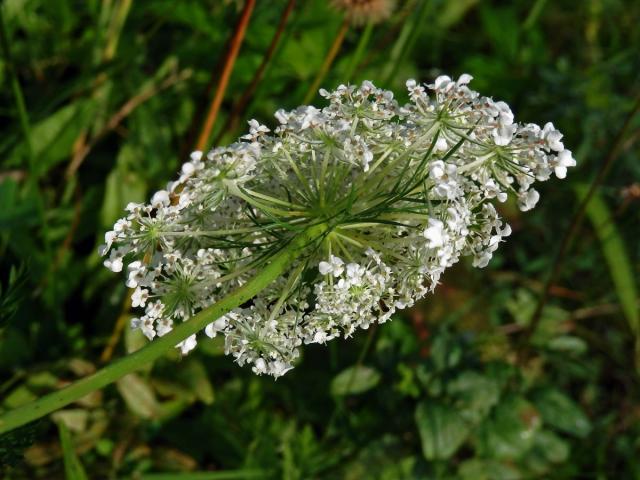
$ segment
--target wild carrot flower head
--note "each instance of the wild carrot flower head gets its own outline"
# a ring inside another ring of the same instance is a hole
[[[209,336],[224,335],[226,350],[240,364],[250,364],[255,372],[280,376],[291,368],[302,344],[323,343],[388,320],[396,310],[406,308],[435,288],[444,270],[465,257],[471,257],[474,266],[485,267],[500,244],[512,231],[493,206],[513,194],[523,212],[534,207],[540,196],[531,185],[555,175],[561,179],[575,162],[554,125],[517,124],[508,104],[481,96],[467,86],[473,77],[466,74],[455,80],[443,75],[427,86],[408,80],[410,103],[400,107],[391,93],[366,82],[359,87],[340,85],[334,92],[320,91],[330,104],[322,109],[304,105],[292,111],[278,110],[275,115],[279,124],[273,131],[252,119],[248,133],[231,146],[215,148],[206,155],[195,151],[176,179],[154,195],[149,204],[128,204],[127,213],[105,236],[105,265],[113,271],[127,270],[127,285],[134,289],[132,304],[145,310],[132,324],[151,339],[166,334],[176,323],[211,305],[255,275],[296,233],[315,225],[324,225],[324,233],[290,266],[288,271],[252,300],[207,326],[204,333]],[[196,346],[195,335],[177,345],[184,354]]]

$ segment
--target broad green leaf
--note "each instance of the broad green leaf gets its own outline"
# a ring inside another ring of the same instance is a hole
[[[181,376],[199,400],[208,405],[214,402],[214,390],[207,373],[204,367],[200,361],[193,359],[183,366]]]
[[[523,478],[516,468],[510,465],[493,460],[471,459],[461,463],[458,470],[458,474],[461,480],[519,480]]]
[[[584,437],[591,431],[591,425],[589,420],[582,410],[581,407],[565,394],[555,389],[547,388],[535,392],[533,396],[533,402],[540,413],[544,422],[564,432],[580,437]]]
[[[58,424],[62,423],[67,428],[74,432],[80,433],[85,431],[86,429],[89,417],[89,411],[81,408],[75,408],[73,409],[66,409],[57,411],[52,414],[52,419]]]
[[[496,379],[471,371],[465,371],[453,380],[447,386],[447,391],[461,400],[462,403],[465,408],[465,417],[473,421],[478,421],[485,417],[493,406],[498,403],[500,396],[500,384]]]
[[[133,172],[127,171],[124,167],[118,166],[111,172],[107,178],[104,199],[101,212],[102,225],[111,226],[119,218],[123,216],[125,206],[130,202],[142,202],[146,200],[147,185],[140,176]],[[124,155],[128,150],[125,146],[119,155]]]
[[[341,396],[353,394],[359,394],[367,391],[375,387],[380,381],[380,374],[374,369],[370,367],[359,365],[347,368],[340,373],[332,380],[331,387],[331,393],[335,396]]]
[[[470,433],[470,427],[455,408],[433,401],[426,401],[419,404],[415,413],[415,418],[422,444],[423,455],[429,460],[442,460],[450,458],[462,445]]]
[[[31,192],[27,195],[20,195],[17,182],[9,177],[0,181],[0,204],[2,207],[0,210],[0,231],[4,230],[9,231],[23,227],[28,227],[38,223],[39,219],[37,204],[37,197]]]
[[[89,480],[82,465],[76,453],[71,436],[67,427],[64,422],[59,422],[58,426],[64,462],[65,472],[65,476],[67,480]]]
[[[640,313],[638,291],[633,270],[633,263],[628,255],[626,247],[608,207],[600,194],[596,191],[587,205],[586,214],[591,222],[601,245],[606,262],[625,316],[633,333],[640,339]],[[577,196],[582,199],[586,196],[588,189],[587,185],[579,185],[575,187]]]
[[[536,433],[535,442],[537,448],[548,462],[555,463],[560,463],[564,462],[568,459],[570,451],[569,444],[559,436],[550,431],[541,431]]]
[[[588,346],[586,342],[579,337],[568,335],[562,335],[551,339],[546,346],[551,350],[575,354],[583,354],[588,350]]]
[[[26,385],[20,385],[13,390],[7,395],[2,399],[2,406],[7,409],[13,409],[21,406],[31,402],[36,399],[37,399],[37,395],[32,392]]]
[[[149,342],[148,338],[144,335],[140,329],[130,328],[130,319],[127,319],[124,331],[124,341],[127,354],[128,353],[132,353],[146,346]],[[140,367],[143,368],[148,368],[146,367]]]
[[[159,418],[161,408],[151,387],[145,380],[135,373],[124,376],[117,381],[117,388],[130,410],[141,418]]]
[[[478,442],[478,450],[481,455],[498,459],[511,460],[522,458],[533,447],[535,434],[540,428],[541,423],[539,413],[534,406],[523,398],[514,395],[504,398],[493,410],[491,414],[481,425],[477,436]]]
[[[36,169],[35,173],[39,176],[45,173],[59,162],[69,157],[74,143],[93,112],[94,102],[90,100],[78,100],[73,103],[66,105],[32,127],[31,137],[33,141],[33,154],[35,158]],[[10,155],[9,164],[17,164],[21,163],[19,159],[27,154],[24,144],[19,144]]]

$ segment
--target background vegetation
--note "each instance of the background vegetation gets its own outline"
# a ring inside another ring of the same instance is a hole
[[[208,143],[233,141],[252,117],[272,125],[275,109],[298,106],[318,78],[326,88],[367,79],[394,90],[402,101],[407,77],[429,82],[438,74],[472,73],[476,90],[509,102],[520,121],[554,121],[579,162],[566,181],[551,181],[542,186],[540,206],[524,215],[508,203],[502,210],[515,232],[484,271],[463,264],[449,272],[436,294],[392,322],[327,347],[307,347],[299,367],[276,382],[231,364],[218,341],[203,342],[196,352],[181,360],[175,353],[44,420],[0,439],[3,478],[286,479],[621,479],[640,478],[639,320],[637,285],[640,269],[640,114],[640,3],[630,0],[492,0],[399,0],[391,17],[375,25],[343,23],[344,14],[321,0],[258,1],[250,13],[242,1],[222,0],[4,0],[0,5],[2,16],[0,82],[0,408],[12,408],[59,387],[144,344],[144,339],[127,328],[130,312],[122,279],[103,268],[96,252],[103,235],[129,201],[142,201],[172,178],[198,140],[215,93],[222,102]],[[243,10],[248,24],[234,65],[227,54],[241,35]],[[332,63],[326,57],[341,35],[345,37]],[[263,76],[242,99],[264,61]],[[230,75],[226,92],[219,88],[224,70]],[[318,94],[310,102],[323,105]]]

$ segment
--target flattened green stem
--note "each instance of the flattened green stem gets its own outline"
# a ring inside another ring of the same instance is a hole
[[[317,224],[295,236],[286,247],[273,256],[269,264],[264,267],[262,271],[242,286],[207,309],[203,310],[162,337],[155,339],[143,348],[106,366],[95,373],[76,382],[60,390],[49,394],[33,402],[0,415],[0,434],[7,432],[53,412],[95,391],[140,368],[145,364],[158,358],[191,335],[200,331],[213,321],[252,298],[287,270],[294,259],[301,255],[307,247],[319,239],[328,228],[326,224]]]

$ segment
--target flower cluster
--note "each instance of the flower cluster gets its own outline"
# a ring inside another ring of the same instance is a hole
[[[153,195],[150,204],[128,204],[128,215],[107,232],[101,253],[108,256],[104,264],[113,271],[127,270],[127,286],[134,289],[131,303],[145,312],[132,323],[150,339],[168,333],[176,322],[184,321],[253,278],[296,233],[312,226],[323,225],[323,233],[289,266],[289,270],[250,301],[207,326],[204,333],[209,336],[224,335],[226,351],[240,364],[250,364],[255,372],[280,376],[292,367],[302,344],[321,343],[389,319],[396,310],[406,308],[435,288],[444,270],[468,255],[477,267],[485,267],[500,244],[512,231],[493,205],[514,195],[522,211],[532,209],[540,198],[532,183],[549,179],[552,173],[561,179],[575,162],[554,125],[517,124],[508,104],[481,95],[467,87],[472,77],[466,74],[455,80],[443,75],[427,86],[408,80],[410,103],[400,107],[391,94],[366,81],[359,87],[341,85],[334,92],[320,91],[330,104],[321,110],[310,105],[275,113],[279,125],[272,131],[252,119],[249,130],[237,144],[213,149],[207,155],[194,151],[177,180]],[[178,345],[184,355],[196,346],[195,334]]]

